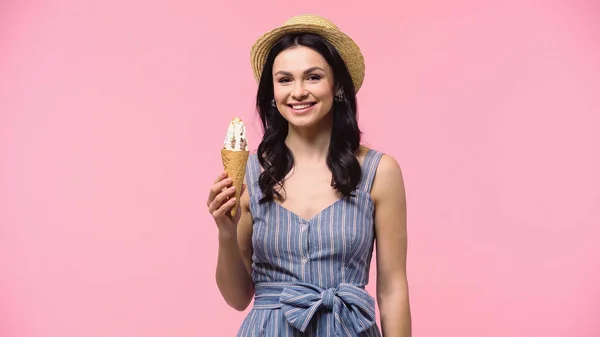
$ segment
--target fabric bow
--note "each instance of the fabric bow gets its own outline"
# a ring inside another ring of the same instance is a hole
[[[337,288],[322,289],[308,285],[295,285],[284,288],[279,299],[281,308],[289,324],[302,332],[306,330],[313,316],[320,310],[331,311],[330,315],[334,320],[335,332],[336,336],[358,337],[360,333],[365,331],[375,324],[375,300],[363,289],[347,283],[342,283]]]

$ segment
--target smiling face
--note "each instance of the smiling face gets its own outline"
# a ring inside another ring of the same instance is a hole
[[[277,107],[282,116],[293,126],[302,128],[317,125],[330,115],[333,104],[334,94],[334,77],[332,69],[322,55],[310,48],[303,46],[295,46],[281,52],[275,59],[273,65],[273,75],[274,97]]]

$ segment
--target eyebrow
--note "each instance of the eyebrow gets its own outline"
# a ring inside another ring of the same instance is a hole
[[[305,75],[312,72],[316,70],[321,70],[319,71],[326,72],[322,68],[315,66],[316,67],[312,67],[305,70],[304,73]],[[280,70],[273,75],[276,75],[281,74],[287,76],[292,76],[292,74],[291,73],[286,71]]]

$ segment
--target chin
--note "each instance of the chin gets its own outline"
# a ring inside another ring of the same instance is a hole
[[[326,116],[306,116],[301,118],[295,117],[297,116],[292,116],[289,120],[288,118],[288,123],[295,128],[300,129],[314,128],[314,127],[319,125],[325,123]]]

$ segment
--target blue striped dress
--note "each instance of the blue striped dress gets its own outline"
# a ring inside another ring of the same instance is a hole
[[[325,337],[381,337],[375,316],[375,299],[364,289],[368,281],[374,242],[374,205],[369,193],[382,153],[369,149],[362,165],[362,177],[354,197],[345,197],[335,202],[310,219],[304,219],[275,202],[259,204],[262,194],[258,184],[260,168],[256,153],[249,157],[246,174],[253,224],[252,243],[253,247],[252,268],[252,278],[255,285],[254,305],[238,331],[237,337],[297,337],[302,336]]]

